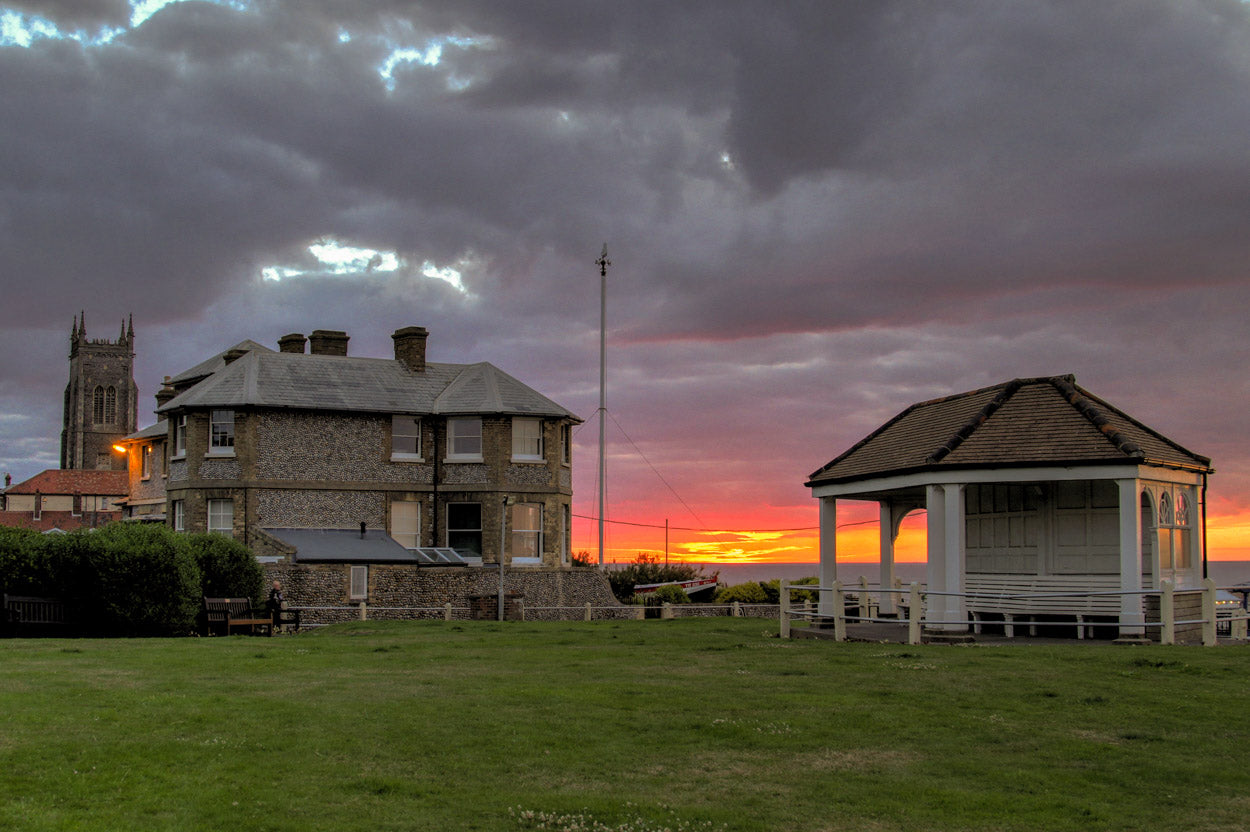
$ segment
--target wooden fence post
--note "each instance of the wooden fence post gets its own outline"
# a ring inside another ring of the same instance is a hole
[[[909,598],[908,625],[909,634],[908,643],[912,645],[917,645],[921,643],[922,626],[922,614],[920,587],[918,582],[914,582],[910,585]]]
[[[365,601],[361,600],[359,603],[359,620],[363,621],[367,620],[367,606]]]
[[[1202,633],[1203,645],[1208,647],[1215,646],[1217,642],[1216,613],[1216,586],[1213,580],[1209,577],[1203,580],[1202,608],[1203,626]]]
[[[866,618],[874,617],[872,607],[873,605],[870,598],[868,588],[868,580],[865,575],[861,575],[859,581],[859,603],[858,614],[861,621]]]
[[[840,642],[845,640],[845,601],[841,582],[835,580],[833,587],[834,619],[835,640]]]
[[[1174,588],[1171,581],[1160,581],[1160,619],[1161,623],[1160,640],[1161,645],[1175,645]]]
[[[780,582],[779,607],[780,637],[784,639],[789,639],[791,635],[790,598],[789,584],[786,580]]]

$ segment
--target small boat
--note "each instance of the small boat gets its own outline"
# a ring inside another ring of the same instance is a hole
[[[718,584],[718,577],[705,577],[683,581],[673,581],[649,584],[635,584],[634,589],[635,594],[640,595],[650,594],[665,586],[676,586],[684,590],[689,597],[694,598],[696,593],[714,592]]]

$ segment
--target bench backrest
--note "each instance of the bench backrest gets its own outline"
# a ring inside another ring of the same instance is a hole
[[[246,618],[251,617],[253,612],[250,598],[215,598],[203,597],[203,608],[211,619],[224,620],[228,617]]]

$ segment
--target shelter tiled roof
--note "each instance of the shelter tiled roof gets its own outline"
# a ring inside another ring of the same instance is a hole
[[[265,533],[296,549],[295,559],[299,562],[375,563],[418,563],[417,556],[381,530],[371,529],[362,534],[357,530],[289,528],[265,528]]]
[[[541,416],[577,418],[574,414],[490,364],[427,364],[423,372],[413,372],[398,360],[251,350],[159,408],[162,413],[186,407],[264,407],[389,413],[468,414],[527,414]]]
[[[123,471],[63,469],[49,469],[4,490],[5,494],[20,494],[69,495],[78,494],[111,496],[128,494],[128,473]]]
[[[1209,458],[1192,453],[1077,385],[1072,375],[1015,380],[990,387],[912,405],[864,439],[810,476],[808,486],[929,470],[1072,464],[1143,464],[1211,471]]]

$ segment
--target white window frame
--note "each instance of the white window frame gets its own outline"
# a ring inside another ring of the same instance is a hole
[[[212,498],[207,500],[207,532],[212,533],[219,533],[230,537],[234,537],[233,526],[233,499],[227,498]],[[229,525],[223,525],[223,520],[229,520]],[[222,510],[228,506],[228,512]]]
[[[368,565],[351,565],[349,572],[349,600],[367,600],[368,594]]]
[[[151,463],[154,447],[150,444],[144,444],[140,450],[141,480],[149,480],[152,474]]]
[[[209,427],[209,445],[208,454],[216,456],[235,456],[235,411],[230,409],[210,410]],[[218,433],[218,425],[223,426],[220,437]],[[228,413],[229,419],[225,419]]]
[[[571,506],[568,504],[562,504],[561,511],[560,542],[561,564],[566,567],[571,565],[571,536],[570,532],[571,520]]]
[[[421,421],[420,417],[404,414],[392,414],[391,435],[391,461],[423,461],[422,452]],[[413,450],[397,450],[397,442],[399,438],[410,439],[411,443],[403,443],[410,446]]]
[[[447,420],[447,452],[445,460],[451,462],[483,462],[482,450],[483,446],[482,421],[480,417],[470,418],[452,418]],[[476,451],[471,450],[476,443]]]
[[[481,551],[483,547],[482,504],[477,502],[457,501],[448,503],[445,508],[445,523],[446,545],[450,548],[455,548],[460,551],[452,539],[453,533],[466,534],[476,534],[478,542],[478,556],[470,556],[460,555],[471,563],[481,563]],[[464,527],[453,527],[451,521],[451,511],[453,506],[461,506],[469,505],[478,507],[478,524],[476,528]]]
[[[538,565],[542,564],[543,546],[543,503],[517,502],[508,507],[509,532],[508,536],[510,561],[514,565]],[[532,514],[524,528],[518,525],[522,520],[521,514]],[[535,554],[517,556],[517,551],[524,551],[530,547]]]
[[[421,504],[420,500],[394,499],[391,502],[391,529],[390,534],[393,539],[409,550],[421,547]],[[410,529],[406,525],[400,526],[400,517],[410,506],[416,512]]]
[[[186,453],[187,425],[187,417],[185,413],[174,417],[174,426],[173,459],[181,459],[185,457]]]
[[[543,422],[540,418],[520,417],[512,417],[512,462],[521,461],[525,462],[544,461],[544,449]]]
[[[571,447],[572,425],[566,422],[560,425],[561,464],[567,466],[571,466]]]
[[[185,531],[185,501],[180,499],[172,501],[173,523],[173,530],[179,532]]]

